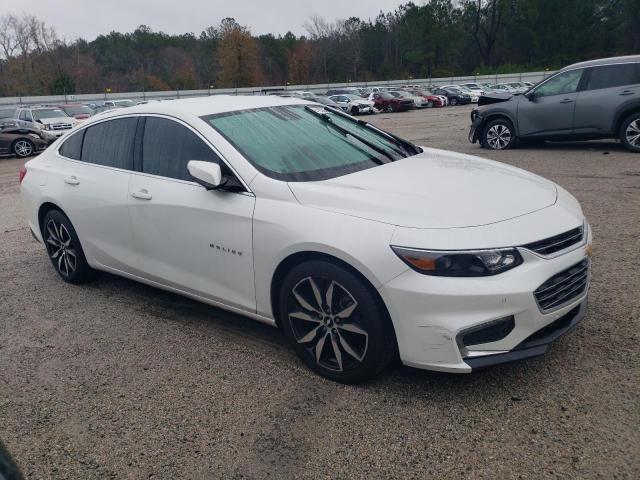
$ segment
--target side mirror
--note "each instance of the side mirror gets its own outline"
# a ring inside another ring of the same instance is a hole
[[[528,99],[530,101],[534,101],[536,97],[535,93],[536,92],[532,90],[532,91],[526,93],[525,95]]]
[[[208,190],[216,189],[224,185],[227,181],[222,179],[222,173],[219,164],[205,161],[192,160],[187,163],[187,169],[196,182],[203,186]]]

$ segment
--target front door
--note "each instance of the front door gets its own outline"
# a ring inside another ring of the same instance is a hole
[[[235,307],[255,312],[255,299],[252,242],[252,221],[255,199],[251,193],[214,190],[209,191],[192,180],[187,170],[188,160],[222,162],[208,144],[191,128],[172,119],[150,116],[144,121],[140,172],[133,172],[129,188],[129,212],[138,255],[138,265],[142,276],[152,281]]]
[[[520,96],[518,104],[518,111],[517,115],[519,136],[541,135],[548,136],[559,136],[571,134],[574,127],[574,117],[578,88],[584,69],[577,69],[560,73],[552,77],[533,90],[534,97]]]

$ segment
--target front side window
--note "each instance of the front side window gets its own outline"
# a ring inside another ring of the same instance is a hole
[[[627,85],[631,85],[640,83],[640,63],[628,63],[626,64],[609,65],[594,67],[591,71],[587,87],[588,90],[600,89],[616,87]]]
[[[583,68],[560,73],[556,75],[538,87],[535,91],[536,96],[540,97],[564,94],[574,93],[576,92],[583,73]]]
[[[233,145],[250,163],[267,176],[286,181],[312,181],[323,180],[370,168],[412,155],[382,134],[354,122],[340,115],[316,107],[307,109],[302,105],[261,108],[223,113],[201,117]]]
[[[138,119],[134,117],[110,120],[87,127],[85,134],[83,143],[81,160],[88,163],[130,170],[133,170],[133,163],[134,141]]]
[[[187,164],[190,160],[196,160],[220,163],[218,157],[208,145],[189,129],[175,121],[156,117],[147,117],[145,124],[142,151],[142,172],[175,179],[193,181],[188,171]]]

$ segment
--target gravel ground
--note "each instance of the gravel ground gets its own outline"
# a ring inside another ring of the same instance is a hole
[[[589,312],[581,325],[555,343],[546,356],[469,375],[431,373],[399,366],[372,383],[355,387],[335,384],[317,377],[302,366],[276,329],[146,286],[106,274],[93,283],[79,287],[63,284],[51,267],[41,246],[32,240],[21,213],[17,181],[21,160],[0,159],[0,437],[27,477],[87,479],[122,478],[555,478],[640,478],[639,332],[640,322],[640,242],[640,155],[628,154],[615,142],[544,145],[493,153],[466,142],[470,107],[452,107],[373,117],[375,123],[420,144],[484,156],[530,170],[562,184],[578,197],[594,229],[595,253]]]

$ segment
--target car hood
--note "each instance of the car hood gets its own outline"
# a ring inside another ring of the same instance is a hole
[[[75,123],[75,119],[71,117],[58,117],[54,118],[47,118],[38,120],[38,122],[43,124],[46,125],[57,124],[62,123],[71,124]]]
[[[425,148],[423,153],[391,163],[328,180],[315,182],[295,182],[288,184],[297,199],[303,205],[352,216],[404,227],[425,228],[457,228],[490,224],[521,216],[551,206],[556,202],[557,192],[554,184],[534,174],[497,162],[441,150]]]

